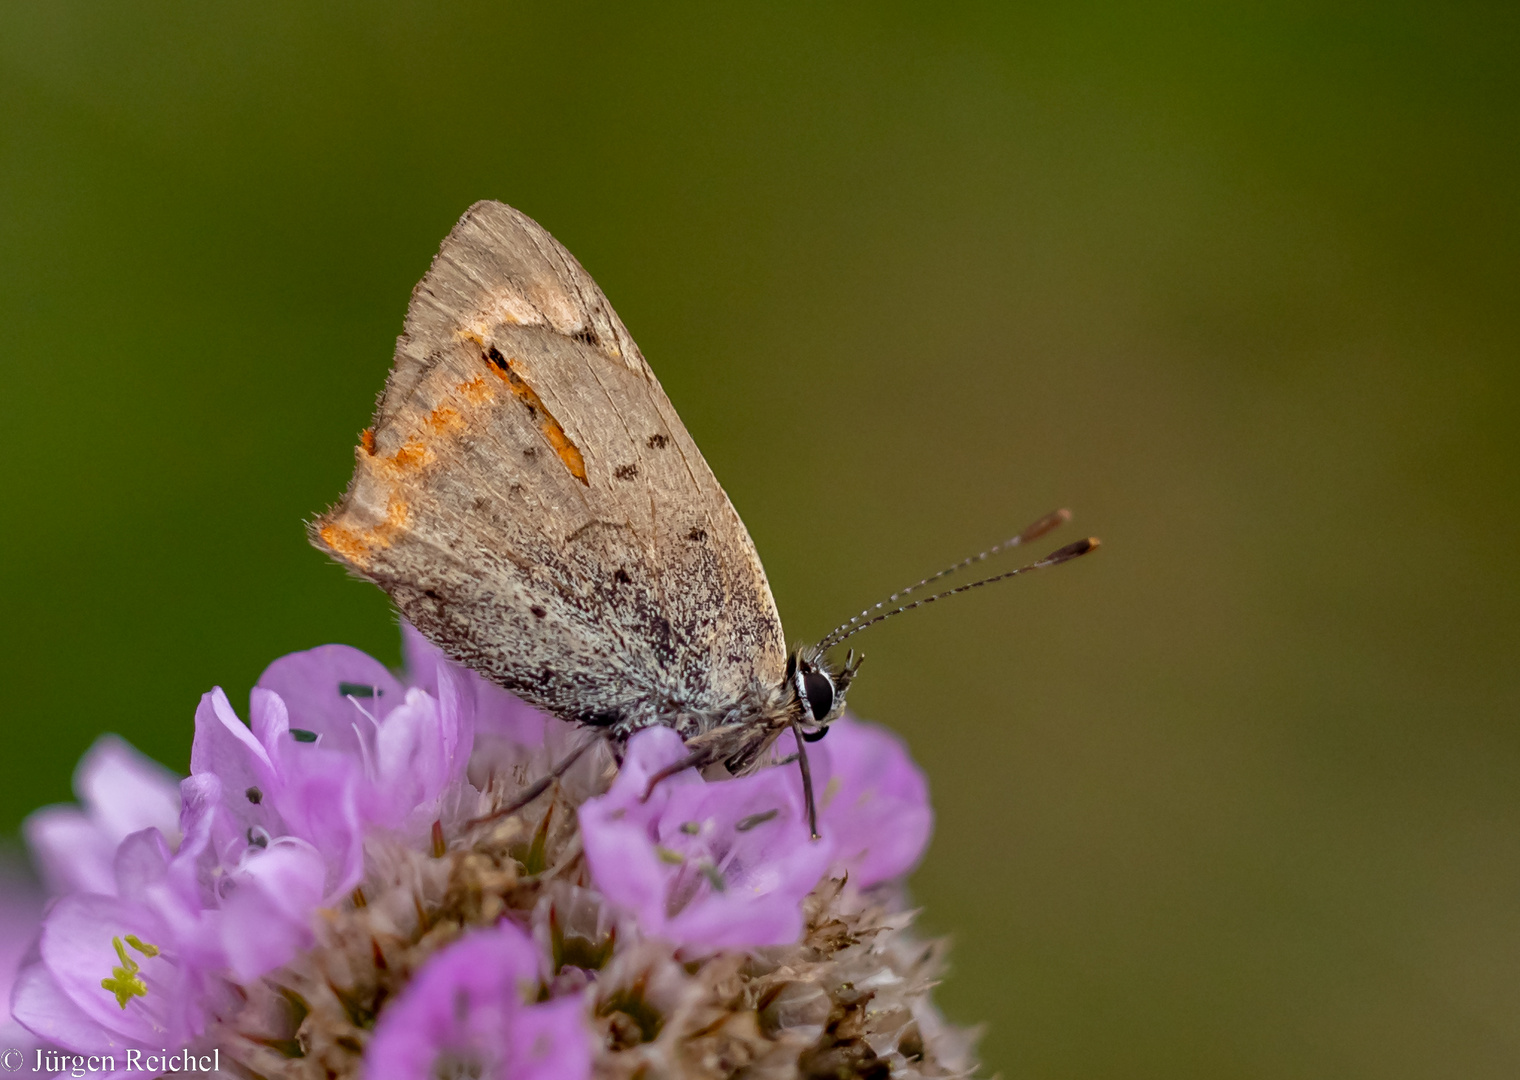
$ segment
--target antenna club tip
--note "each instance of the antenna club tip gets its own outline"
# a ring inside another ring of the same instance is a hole
[[[1031,524],[1011,542],[1009,546],[1031,542],[1043,536],[1068,522],[1072,516],[1069,509],[1062,508],[1047,514]]]
[[[1056,565],[1084,555],[1099,546],[1098,538],[1090,537],[1069,544],[1051,553],[1037,565],[1044,566]]]
[[[1088,550],[1090,551],[1101,546],[1101,542],[1099,538],[1095,537],[1088,537],[1085,541]]]

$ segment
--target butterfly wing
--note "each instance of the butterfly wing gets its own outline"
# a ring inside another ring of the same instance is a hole
[[[355,474],[343,499],[311,526],[313,543],[388,592],[408,620],[449,655],[555,715],[588,723],[646,723],[683,710],[715,714],[784,677],[785,651],[781,626],[763,570],[747,531],[627,331],[590,275],[541,226],[509,206],[479,202],[461,218],[415,291],[375,421],[357,449]]]

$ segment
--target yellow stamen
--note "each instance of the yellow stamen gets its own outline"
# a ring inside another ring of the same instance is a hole
[[[135,935],[128,934],[125,939],[126,943],[134,949],[149,958],[156,957],[160,951],[158,947],[150,943],[145,943]]]
[[[113,993],[120,1007],[124,1010],[133,997],[146,996],[148,992],[147,986],[138,974],[139,964],[128,956],[122,938],[113,936],[112,943],[121,964],[112,969],[112,976],[101,981],[102,987]],[[143,942],[134,935],[126,935],[126,943],[146,957],[158,956],[159,950],[155,945]]]

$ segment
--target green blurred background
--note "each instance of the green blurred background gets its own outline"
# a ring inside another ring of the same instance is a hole
[[[1466,4],[674,5],[50,1],[0,6],[0,374],[6,511],[0,537],[0,828],[67,794],[72,763],[107,728],[184,770],[196,696],[220,683],[241,703],[264,663],[287,651],[343,640],[395,663],[398,637],[385,601],[306,547],[300,523],[343,488],[414,283],[459,213],[480,197],[506,199],[547,225],[603,284],[751,528],[793,639],[815,636],[864,603],[1066,504],[1105,550],[1063,571],[965,597],[872,632],[854,708],[903,732],[932,778],[939,818],[935,845],[913,884],[928,926],[958,941],[942,1001],[956,1020],[986,1022],[986,1062],[1011,1077],[1512,1077],[1520,1073],[1520,640],[1517,240],[1520,24],[1513,6]]]

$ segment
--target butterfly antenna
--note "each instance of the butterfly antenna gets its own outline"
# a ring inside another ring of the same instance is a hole
[[[829,632],[819,644],[819,649],[826,649],[852,635],[854,631],[850,629],[868,617],[914,592],[945,577],[985,560],[993,555],[1035,541],[1071,519],[1071,512],[1067,509],[1060,509],[1042,517],[1011,538],[965,559],[891,595],[880,602],[854,616]]]
[[[1089,537],[1056,550],[1037,562],[940,592],[885,612],[858,624],[842,634],[831,635],[818,645],[819,651],[831,648],[867,628],[899,614],[918,608],[938,600],[1031,571],[1049,568],[1072,560],[1088,553],[1099,546],[1098,538]]]

